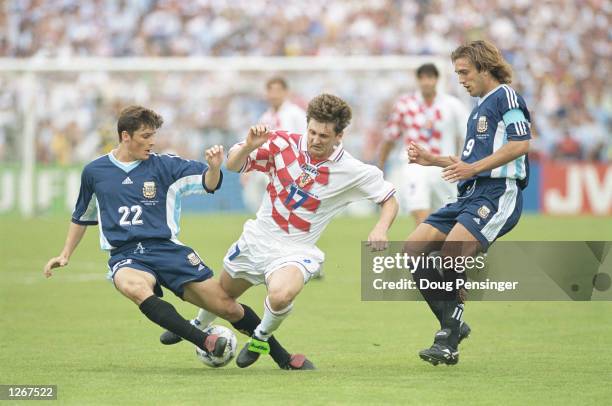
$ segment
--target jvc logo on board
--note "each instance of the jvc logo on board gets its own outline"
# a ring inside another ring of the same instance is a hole
[[[579,214],[612,215],[612,166],[600,164],[572,164],[544,163],[542,177],[542,207],[544,212],[550,214]]]

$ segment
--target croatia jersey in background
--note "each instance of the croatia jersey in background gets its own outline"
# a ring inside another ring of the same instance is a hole
[[[406,147],[411,141],[419,144],[435,155],[457,155],[457,140],[464,138],[468,111],[460,100],[450,95],[440,93],[436,95],[432,103],[428,104],[419,92],[418,93],[401,96],[395,104],[384,131],[384,139],[395,141],[402,137]],[[403,160],[407,161],[407,157],[404,152],[401,156]]]
[[[289,101],[285,101],[276,112],[271,106],[260,118],[258,123],[268,127],[269,129],[274,130],[282,129],[292,133],[305,134],[307,126],[306,119],[306,112],[297,105]]]

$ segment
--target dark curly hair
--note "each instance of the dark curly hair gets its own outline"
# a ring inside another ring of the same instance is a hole
[[[352,112],[350,106],[345,101],[338,97],[333,95],[324,93],[314,98],[309,102],[307,110],[307,123],[311,119],[324,123],[333,123],[336,134],[341,133],[349,124],[352,116]]]
[[[121,143],[121,134],[124,130],[131,136],[139,129],[143,126],[153,129],[159,128],[163,123],[163,118],[159,114],[152,110],[141,106],[134,105],[121,109],[117,125],[119,140]]]

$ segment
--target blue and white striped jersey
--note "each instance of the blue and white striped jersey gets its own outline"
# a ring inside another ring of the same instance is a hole
[[[509,141],[519,141],[531,139],[530,122],[530,115],[524,99],[509,86],[503,83],[478,100],[478,104],[471,112],[467,127],[466,139],[461,157],[462,161],[469,163],[478,161],[492,154]],[[517,179],[519,185],[523,188],[527,185],[529,166],[526,154],[500,167],[478,174],[477,177]]]
[[[179,243],[178,238],[182,196],[197,193],[215,193],[204,186],[204,175],[209,168],[206,164],[166,154],[151,154],[149,159],[126,164],[119,161],[110,153],[98,158],[86,165],[82,173],[80,192],[72,217],[72,222],[82,225],[99,225],[101,247],[105,250],[112,250],[130,242],[153,238],[166,239]],[[221,186],[221,178],[215,190]]]

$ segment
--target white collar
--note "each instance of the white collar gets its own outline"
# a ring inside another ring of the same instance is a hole
[[[122,162],[117,159],[114,154],[115,150],[112,150],[112,151],[108,153],[109,159],[112,163],[118,167],[126,172],[126,173],[129,172],[135,168],[142,162],[141,160],[137,160],[130,162]]]

